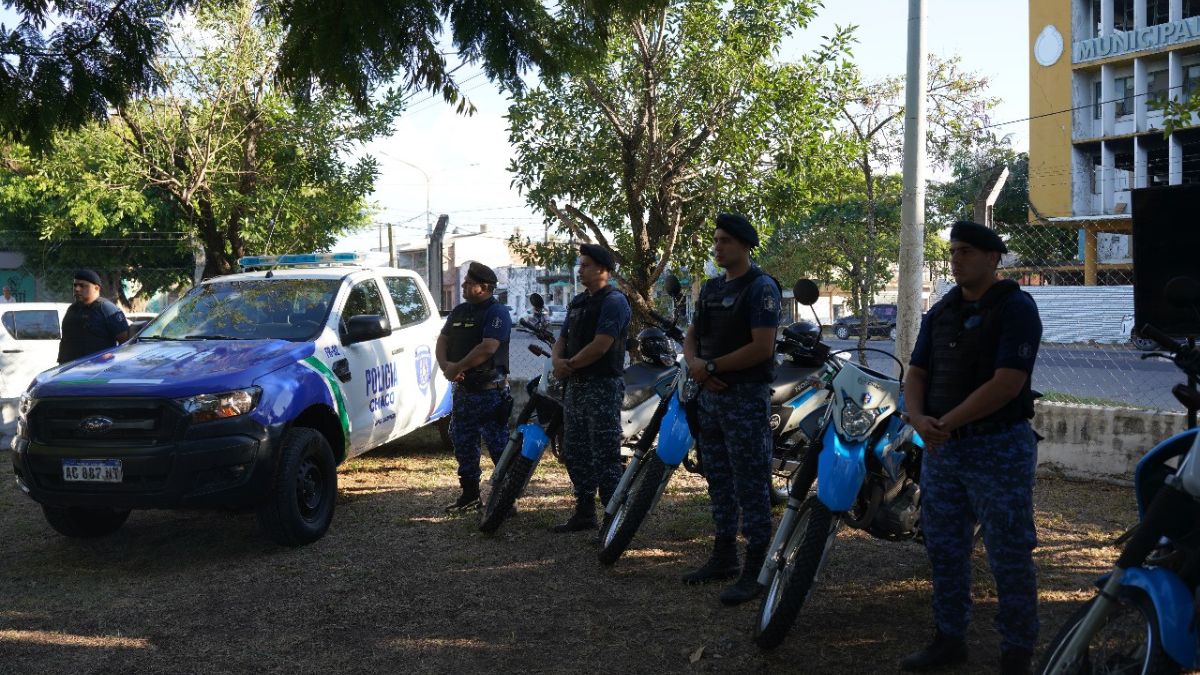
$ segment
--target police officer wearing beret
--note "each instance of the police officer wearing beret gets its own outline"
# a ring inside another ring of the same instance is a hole
[[[712,246],[716,264],[725,270],[724,275],[708,280],[701,289],[695,321],[687,333],[684,350],[691,376],[703,386],[698,402],[698,446],[709,489],[716,536],[711,557],[703,566],[682,578],[689,585],[739,577],[736,583],[721,593],[720,601],[730,606],[751,600],[762,591],[757,579],[771,537],[770,483],[772,450],[770,426],[770,384],[774,375],[774,348],[780,317],[780,288],[776,282],[750,261],[750,253],[759,242],[757,233],[745,217],[735,214],[718,214]],[[739,566],[736,539],[740,517],[742,533],[747,540],[744,564]]]
[[[511,318],[508,309],[493,296],[497,278],[493,270],[477,262],[471,262],[462,285],[464,302],[455,307],[447,319],[436,343],[436,357],[440,368],[448,381],[453,382],[453,406],[449,433],[456,456],[461,493],[458,499],[446,508],[447,512],[463,511],[480,507],[481,438],[494,462],[498,460],[507,442],[508,417],[513,403],[508,385]]]
[[[965,640],[971,602],[971,560],[976,522],[980,525],[998,595],[996,625],[1002,638],[1000,661],[1002,673],[1028,673],[1038,632],[1036,579],[1032,553],[1036,543],[1032,498],[1036,460],[1036,437],[1028,421],[1034,413],[1030,379],[1043,329],[1034,300],[1013,281],[998,279],[996,270],[1006,245],[991,229],[975,223],[958,221],[951,230],[951,268],[957,285],[925,315],[905,380],[906,417],[926,443],[921,479],[923,535],[932,570],[935,637],[929,646],[901,661],[902,670],[926,671],[963,662],[968,658]]]
[[[573,487],[576,503],[572,517],[552,530],[560,533],[595,530],[597,526],[595,503],[597,493],[605,505],[619,482],[622,470],[620,459],[621,430],[620,415],[624,391],[625,340],[631,317],[630,305],[624,294],[608,283],[616,265],[612,253],[598,245],[584,244],[580,246],[578,277],[587,289],[570,302],[566,321],[553,348],[554,375],[565,381],[564,424],[564,459]]]
[[[62,323],[58,359],[59,364],[67,363],[121,344],[129,339],[129,325],[123,312],[112,302],[100,296],[101,280],[98,274],[91,270],[85,269],[75,272],[73,282],[73,302],[66,311]]]

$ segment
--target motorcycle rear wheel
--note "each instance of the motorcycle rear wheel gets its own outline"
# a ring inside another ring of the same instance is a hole
[[[535,462],[518,453],[509,463],[504,473],[496,482],[485,505],[479,526],[479,531],[490,534],[495,532],[510,514],[516,501],[523,492],[536,466]]]
[[[783,547],[778,565],[768,581],[756,620],[754,635],[755,642],[761,649],[773,649],[781,643],[788,633],[809,593],[835,530],[833,514],[816,497],[810,497],[803,504],[791,532],[783,540]],[[776,556],[776,551],[769,551],[768,556]]]
[[[1047,673],[1060,665],[1067,665],[1066,672],[1072,675],[1079,674],[1099,675],[1110,673],[1124,673],[1145,675],[1180,672],[1180,667],[1166,655],[1163,649],[1157,617],[1153,604],[1142,590],[1126,587],[1121,589],[1118,600],[1098,632],[1089,639],[1086,651],[1079,662],[1063,664],[1063,651],[1096,600],[1088,602],[1073,614],[1046,650],[1036,672]]]
[[[633,538],[648,514],[661,484],[665,480],[669,479],[670,470],[652,450],[643,458],[636,475],[630,485],[628,494],[611,517],[606,517],[600,532],[600,549],[597,555],[599,562],[605,565],[610,565],[616,562],[627,549]]]

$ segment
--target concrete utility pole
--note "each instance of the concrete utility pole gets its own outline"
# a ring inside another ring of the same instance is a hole
[[[983,184],[977,197],[974,208],[974,216],[975,222],[985,225],[990,228],[994,227],[994,207],[1009,174],[1008,168],[1004,166],[997,166],[990,171],[987,179]]]
[[[431,234],[427,251],[427,272],[429,289],[434,298],[435,303],[439,311],[444,310],[443,303],[443,271],[442,267],[443,253],[443,238],[448,225],[449,217],[445,213],[438,217],[437,223]]]
[[[903,177],[902,226],[900,244],[896,357],[906,364],[915,344],[922,312],[922,290],[924,270],[924,245],[926,149],[926,116],[927,60],[923,28],[925,16],[925,0],[909,0],[909,9]]]

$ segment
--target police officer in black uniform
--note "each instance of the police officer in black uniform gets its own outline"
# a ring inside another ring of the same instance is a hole
[[[1043,329],[1034,300],[1013,281],[997,279],[996,269],[1006,246],[997,234],[985,226],[965,221],[956,223],[951,230],[951,270],[958,284],[925,315],[905,380],[906,417],[926,443],[921,479],[922,530],[932,570],[935,637],[929,646],[901,661],[903,671],[927,671],[964,662],[968,658],[965,640],[971,602],[971,562],[975,523],[979,523],[998,595],[997,628],[1001,635],[1000,672],[1018,674],[1028,673],[1038,632],[1036,575],[1032,555],[1036,541],[1032,497],[1036,459],[1036,436],[1028,421],[1034,414],[1030,379]]]
[[[63,318],[58,359],[59,364],[67,363],[121,344],[129,338],[129,325],[123,312],[112,302],[100,296],[101,279],[95,271],[84,269],[74,274],[73,289],[74,302],[69,306]]]
[[[471,262],[462,288],[465,301],[454,308],[447,320],[436,343],[436,358],[445,377],[453,383],[453,409],[449,431],[458,464],[458,475],[462,492],[458,499],[446,508],[447,513],[480,507],[480,441],[485,442],[493,462],[498,460],[507,442],[508,417],[513,405],[508,385],[511,320],[508,309],[493,296],[497,280],[494,271],[483,264]]]
[[[716,262],[726,273],[707,281],[701,290],[695,322],[687,334],[684,351],[692,377],[704,386],[698,397],[699,432],[697,442],[709,488],[715,532],[712,557],[701,567],[683,577],[685,584],[698,584],[738,577],[737,583],[721,592],[720,601],[728,606],[750,601],[762,591],[757,579],[770,542],[771,520],[769,487],[771,474],[770,383],[774,376],[774,348],[780,317],[780,290],[777,282],[752,263],[749,255],[760,239],[746,217],[736,214],[718,214],[712,243]],[[736,540],[739,522],[747,540],[744,564],[739,567]]]
[[[552,349],[555,375],[566,382],[564,409],[564,458],[573,487],[576,501],[574,514],[566,522],[552,528],[559,533],[594,530],[597,526],[595,503],[597,492],[603,504],[607,504],[620,480],[621,405],[624,395],[624,374],[625,341],[631,314],[627,297],[609,283],[616,261],[610,252],[596,244],[580,245],[579,277],[587,289],[572,300],[559,338]]]

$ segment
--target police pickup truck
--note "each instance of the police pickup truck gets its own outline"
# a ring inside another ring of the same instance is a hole
[[[244,257],[239,263],[249,272],[210,279],[195,287],[125,344],[38,374],[20,401],[12,455],[18,486],[40,505],[54,530],[71,537],[98,537],[119,529],[134,508],[255,508],[264,533],[280,544],[296,546],[320,539],[332,521],[337,487],[336,468],[342,461],[395,439],[450,413],[449,385],[434,366],[434,347],[442,322],[423,280],[411,271],[362,266],[365,256],[349,253]]]

